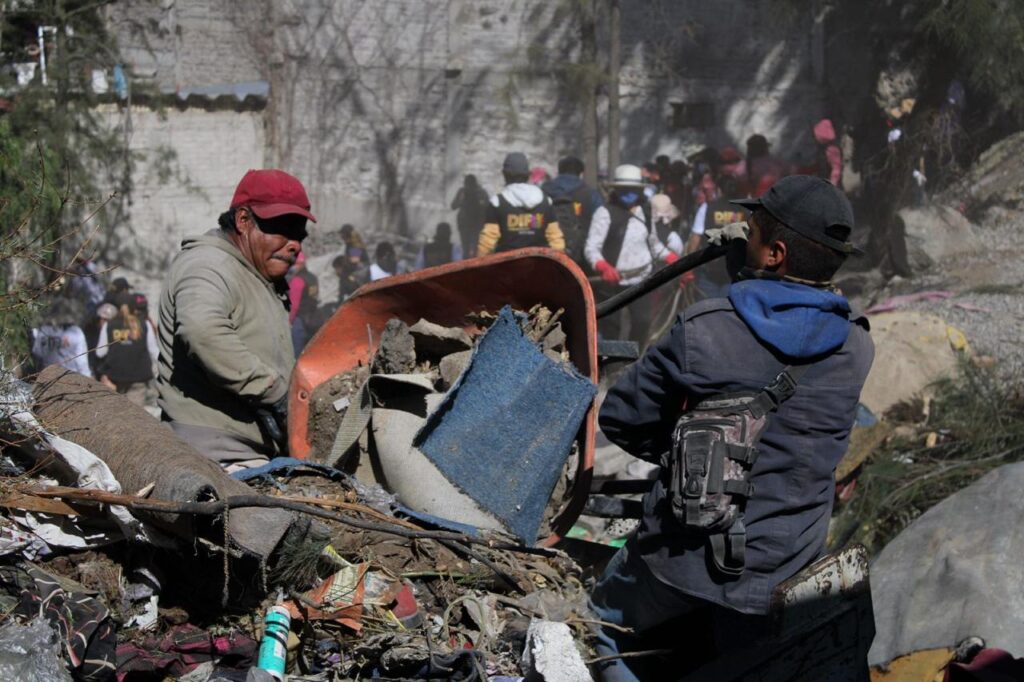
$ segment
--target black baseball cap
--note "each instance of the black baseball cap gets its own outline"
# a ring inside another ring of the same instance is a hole
[[[760,198],[735,200],[729,202],[751,210],[763,208],[779,221],[802,236],[846,254],[859,255],[864,254],[847,239],[839,239],[832,235],[836,233],[835,227],[845,228],[847,238],[854,226],[853,210],[847,198],[840,190],[824,179],[805,175],[786,176],[778,181]]]
[[[513,174],[529,174],[530,170],[527,158],[522,152],[512,152],[507,155],[504,160],[502,170],[505,172]]]

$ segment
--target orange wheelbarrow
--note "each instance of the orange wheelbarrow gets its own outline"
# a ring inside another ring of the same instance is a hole
[[[440,325],[468,328],[466,314],[483,310],[495,312],[507,304],[522,311],[540,303],[552,310],[564,309],[561,321],[570,357],[579,372],[595,383],[599,382],[597,318],[611,313],[685,272],[725,254],[725,247],[713,246],[684,257],[597,306],[587,276],[568,256],[545,248],[529,248],[449,264],[389,278],[363,286],[336,311],[307,344],[296,365],[290,386],[288,443],[291,456],[302,459],[309,457],[311,446],[307,429],[312,391],[336,375],[369,363],[376,349],[372,345],[392,317],[411,325],[422,318]],[[578,433],[579,463],[567,504],[551,524],[554,532],[543,544],[553,544],[570,529],[586,505],[593,477],[596,414],[592,404]]]
[[[496,312],[506,304],[523,311],[539,303],[553,310],[564,309],[561,322],[570,356],[579,372],[596,383],[598,379],[596,316],[592,290],[582,270],[567,256],[545,248],[530,248],[459,262],[392,277],[362,287],[338,309],[306,345],[293,373],[289,397],[289,449],[292,456],[303,459],[310,455],[308,424],[311,395],[318,386],[340,373],[369,363],[376,349],[371,346],[371,339],[379,340],[388,320],[395,317],[410,325],[422,318],[441,325],[469,328],[465,318],[468,313],[484,310]],[[591,483],[594,452],[595,412],[591,405],[577,438],[580,456],[573,490],[567,494],[568,503],[552,524],[556,535],[545,542],[554,542],[570,528],[582,511]]]

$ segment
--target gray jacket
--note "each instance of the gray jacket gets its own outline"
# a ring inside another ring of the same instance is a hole
[[[158,386],[164,418],[175,422],[220,430],[265,452],[264,439],[254,417],[257,406],[271,405],[286,395],[294,360],[284,288],[265,279],[217,229],[203,235],[185,239],[167,274],[159,306],[159,361]]]

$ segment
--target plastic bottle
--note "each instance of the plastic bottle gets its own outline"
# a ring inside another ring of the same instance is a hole
[[[257,667],[266,671],[277,680],[283,682],[286,667],[288,638],[290,627],[290,615],[288,609],[281,604],[279,599],[279,603],[269,608],[265,617],[265,627],[258,658]]]

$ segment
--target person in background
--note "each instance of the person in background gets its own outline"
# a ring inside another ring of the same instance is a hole
[[[296,359],[300,355],[307,342],[317,328],[316,312],[319,304],[319,282],[317,277],[305,267],[306,258],[305,253],[300,251],[292,268],[292,273],[288,282],[289,288],[289,318],[291,326],[291,335]]]
[[[470,258],[476,255],[477,243],[480,231],[483,225],[489,198],[486,190],[482,188],[473,174],[467,174],[464,178],[464,184],[457,192],[451,204],[451,209],[457,210],[456,222],[464,258]]]
[[[670,197],[673,204],[683,216],[691,215],[693,207],[693,196],[690,175],[690,170],[685,161],[677,160],[670,164],[666,182],[663,193]]]
[[[156,331],[148,317],[148,301],[143,294],[120,293],[114,301],[117,313],[111,320],[103,322],[100,331],[100,344],[95,351],[98,361],[97,373],[101,382],[120,393],[139,406],[145,406],[148,389],[154,378],[153,366],[158,360],[159,350]]]
[[[680,233],[681,221],[681,214],[666,194],[657,194],[650,200],[652,223],[659,240],[673,253],[681,257],[684,252],[684,244]]]
[[[546,169],[540,166],[537,166],[530,170],[529,183],[538,186],[542,185],[551,179],[549,174]]]
[[[692,253],[699,248],[701,239],[704,233],[707,212],[709,204],[720,198],[720,192],[718,186],[714,181],[710,173],[706,173],[701,179],[696,192],[695,200],[698,205],[691,224],[691,230],[685,249],[685,253]]]
[[[95,305],[84,301],[86,314],[79,323],[86,338],[86,342],[89,349],[88,361],[93,371],[93,375],[97,377],[95,348],[100,342],[100,331],[101,321],[97,314],[98,309],[104,305],[113,303],[122,294],[127,294],[130,290],[130,285],[124,277],[115,278],[104,291],[97,278],[93,275],[86,278],[76,278],[72,283],[84,284],[88,281],[88,291],[90,291],[91,300],[96,300]],[[88,267],[95,272],[95,267],[91,262],[87,262]]]
[[[650,198],[661,191],[661,185],[662,181],[659,168],[655,163],[647,163],[643,165],[641,172],[645,183],[643,190],[646,200],[650,201]]]
[[[99,277],[95,263],[89,259],[80,256],[76,258],[69,271],[70,278],[67,283],[66,292],[69,297],[81,303],[85,310],[85,319],[91,318],[100,304],[104,301],[105,291]]]
[[[573,156],[568,156],[561,159],[558,164],[558,175],[544,184],[542,189],[551,201],[555,218],[564,236],[567,254],[580,264],[584,264],[583,248],[586,240],[587,232],[595,210],[604,205],[603,199],[597,190],[585,184],[582,177],[585,169],[583,161]]]
[[[663,154],[655,157],[654,163],[659,179],[659,187],[662,193],[664,192],[665,186],[669,178],[671,166],[671,160],[669,156]]]
[[[770,153],[770,144],[764,135],[756,134],[749,137],[746,142],[747,150],[747,162],[748,190],[755,196],[761,196],[778,180],[790,174],[790,168],[788,164]]]
[[[729,145],[722,148],[720,152],[720,164],[718,170],[718,175],[719,179],[726,177],[734,178],[738,193],[736,196],[747,196],[747,167],[746,162],[735,146]]]
[[[657,194],[650,200],[651,221],[653,230],[659,239],[671,253],[678,257],[683,255],[685,246],[681,234],[683,223],[680,213],[666,194]],[[663,315],[667,312],[674,317],[676,312],[673,301],[674,297],[671,290],[666,287],[654,291],[649,294],[652,298],[653,321],[664,320]],[[681,275],[679,279],[680,287],[685,288],[693,282],[695,277],[692,270]],[[670,303],[671,311],[665,305]]]
[[[837,143],[837,136],[832,121],[826,118],[819,121],[813,126],[813,134],[818,147],[814,174],[828,181],[836,187],[842,189],[843,160],[842,151]]]
[[[389,241],[379,242],[376,247],[374,262],[369,269],[370,281],[377,281],[381,279],[395,275],[398,269],[397,256],[393,245]]]
[[[518,151],[507,155],[503,163],[502,171],[506,184],[502,190],[491,198],[477,246],[477,255],[482,256],[527,247],[546,247],[559,251],[565,251],[565,240],[554,213],[551,202],[541,188],[527,182],[530,173],[527,157]]]
[[[417,257],[415,269],[422,269],[426,267],[432,267],[456,261],[461,260],[461,248],[451,240],[451,225],[446,222],[439,222],[436,227],[434,238],[424,244]]]
[[[342,303],[360,287],[370,281],[370,268],[364,264],[364,250],[354,246],[344,254],[337,256],[331,263],[339,282],[338,304]]]
[[[118,277],[111,281],[103,299],[103,303],[110,303],[116,306],[123,295],[130,293],[131,286],[127,279],[123,277]]]
[[[354,249],[358,249],[361,254],[363,264],[369,266],[370,262],[368,249],[362,236],[354,226],[346,223],[341,228],[341,234],[346,253]]]
[[[650,225],[649,209],[644,200],[644,181],[640,167],[624,163],[615,169],[608,205],[595,211],[585,246],[585,256],[590,267],[599,274],[601,281],[593,288],[603,301],[625,288],[638,283],[653,271],[656,261],[662,260],[669,265],[680,258],[666,248]],[[601,334],[608,339],[621,339],[623,314],[628,312],[630,323],[629,340],[637,341],[643,348],[646,343],[653,311],[651,297],[642,296],[619,313],[601,319]]]
[[[31,354],[36,367],[39,371],[51,365],[58,365],[88,377],[93,377],[88,361],[88,348],[84,333],[77,323],[78,317],[72,303],[68,300],[58,299],[51,304],[45,315],[45,321],[40,327],[31,329]]]
[[[715,198],[705,206],[703,223],[693,226],[687,246],[687,253],[694,251],[706,245],[707,239],[706,235],[712,230],[718,230],[734,223],[745,222],[746,212],[730,199],[743,196],[737,191],[737,181],[730,176],[723,176]],[[697,269],[696,274],[697,289],[702,298],[713,298],[727,295],[731,282],[725,258],[720,258]]]

